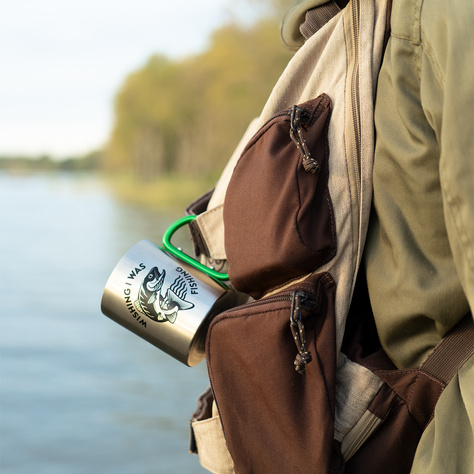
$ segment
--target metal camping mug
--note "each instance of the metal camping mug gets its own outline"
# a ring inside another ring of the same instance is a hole
[[[237,305],[237,294],[222,282],[228,279],[227,274],[220,273],[204,265],[171,244],[171,237],[176,230],[191,221],[196,216],[186,216],[173,224],[165,233],[163,237],[164,250],[149,240],[143,240],[134,245],[122,258],[113,271],[106,285],[102,298],[101,309],[104,314],[116,322],[188,366],[195,366],[205,357],[205,339],[210,320],[218,313]]]

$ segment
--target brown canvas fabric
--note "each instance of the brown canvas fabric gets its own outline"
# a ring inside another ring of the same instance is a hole
[[[333,258],[336,252],[335,221],[328,189],[329,164],[328,129],[331,110],[331,100],[324,94],[313,100],[297,105],[302,117],[298,132],[291,136],[294,108],[281,111],[265,124],[248,144],[235,168],[227,190],[224,211],[225,245],[230,279],[237,290],[258,298],[271,289],[298,277],[304,276]],[[307,164],[310,159],[317,163],[314,168],[309,170]],[[305,156],[305,149],[311,150],[309,158]]]
[[[221,419],[227,446],[234,461],[234,468],[236,473],[296,473],[321,472],[329,472],[332,459],[333,440],[335,368],[336,360],[334,314],[334,282],[327,273],[314,275],[307,281],[276,295],[221,314],[211,323],[207,343],[207,359],[211,384]],[[312,359],[306,366],[304,375],[296,372],[294,362],[298,350],[290,329],[291,295],[294,290],[304,291],[308,296],[302,307],[302,317],[307,344]]]

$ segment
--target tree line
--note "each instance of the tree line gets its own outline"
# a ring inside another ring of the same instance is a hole
[[[103,155],[102,150],[96,150],[81,156],[76,156],[60,159],[54,158],[49,155],[29,156],[31,155],[0,155],[0,170],[13,171],[95,171],[100,169],[102,165]]]
[[[111,135],[102,157],[102,167],[109,172],[130,173],[144,181],[166,176],[189,176],[212,179],[219,175],[251,119],[258,116],[274,84],[291,57],[279,38],[279,21],[273,18],[265,18],[250,26],[231,23],[213,32],[208,49],[202,53],[180,60],[172,60],[162,55],[154,55],[140,68],[127,77],[116,95],[114,105],[115,118]]]

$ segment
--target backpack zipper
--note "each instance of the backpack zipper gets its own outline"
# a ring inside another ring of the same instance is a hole
[[[302,319],[302,305],[308,297],[306,293],[302,291],[293,291],[291,297],[290,328],[293,335],[298,352],[294,361],[295,369],[300,375],[305,375],[305,366],[312,361],[311,353],[307,350],[306,341],[306,336],[304,326]]]
[[[272,296],[264,297],[262,299],[247,303],[243,306],[247,308],[251,308],[260,306],[269,302],[291,302],[290,319],[290,326],[294,320],[301,320],[301,311],[303,305],[312,309],[317,305],[317,295],[302,291],[289,291],[289,292],[278,294]],[[221,420],[222,418],[218,400],[214,391],[214,388],[211,381],[211,388],[215,404]],[[243,307],[241,306],[224,311],[221,315],[232,313],[241,309]],[[208,373],[210,372],[210,368],[208,360],[206,359]],[[306,342],[306,338],[304,332],[304,326],[303,328],[303,336]],[[226,438],[225,430],[223,427],[224,438]],[[296,358],[295,361],[295,370],[298,371],[296,364]],[[295,299],[299,300],[299,305],[297,300],[295,304]],[[293,314],[295,310],[297,314]]]
[[[309,118],[306,111],[295,104],[291,109],[290,132],[290,136],[292,140],[296,145],[302,157],[304,170],[313,174],[319,170],[319,163],[312,157],[303,133],[302,121],[304,124]]]
[[[289,134],[291,139],[295,144],[299,151],[302,159],[304,170],[313,174],[319,170],[319,164],[312,156],[306,141],[303,126],[307,124],[311,117],[310,113],[297,105],[293,105],[292,107],[279,112],[275,114],[262,125],[250,143],[255,142],[262,130],[266,128],[268,124],[280,117],[290,117],[290,127]]]
[[[295,371],[303,375],[305,374],[305,366],[312,361],[311,353],[307,350],[306,341],[306,335],[304,325],[302,319],[302,311],[304,306],[307,309],[314,309],[317,302],[314,295],[305,291],[297,290],[262,298],[262,299],[248,303],[244,305],[246,309],[254,308],[268,303],[277,302],[289,302],[289,316],[290,330],[293,336],[296,346],[298,352],[294,362]],[[242,306],[226,310],[222,314],[229,314],[242,309]]]

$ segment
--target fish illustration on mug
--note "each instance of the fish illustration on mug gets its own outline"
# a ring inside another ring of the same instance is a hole
[[[186,300],[187,294],[187,287],[185,279],[179,275],[165,292],[164,297],[162,292],[166,274],[165,269],[161,273],[157,267],[153,267],[148,273],[144,279],[140,287],[137,299],[134,304],[137,310],[151,319],[158,322],[169,322],[174,325],[180,310],[187,310],[193,308],[194,304]]]

